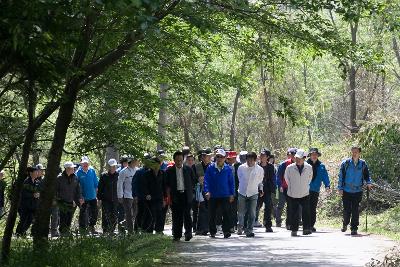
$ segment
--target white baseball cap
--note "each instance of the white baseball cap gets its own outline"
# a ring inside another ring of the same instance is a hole
[[[307,153],[302,149],[298,149],[294,157],[297,158],[306,158],[308,154],[309,153]]]
[[[226,156],[226,153],[224,149],[218,149],[215,151],[215,155],[220,155],[224,157]]]
[[[89,163],[90,162],[89,157],[85,156],[83,156],[81,160],[81,163]]]
[[[74,168],[77,166],[72,162],[69,161],[64,163],[64,168]]]
[[[119,165],[118,164],[118,162],[114,159],[110,159],[108,162],[108,165],[111,167]]]

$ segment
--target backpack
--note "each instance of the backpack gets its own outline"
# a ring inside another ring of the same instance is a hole
[[[350,159],[348,159],[345,161],[344,168],[343,166],[341,170],[342,174],[342,187],[346,186],[345,185],[345,181],[347,170],[350,164]],[[362,173],[363,177],[362,182],[362,187],[364,184],[364,180],[367,181],[368,181],[369,176],[368,178],[367,167],[365,161],[362,160]]]

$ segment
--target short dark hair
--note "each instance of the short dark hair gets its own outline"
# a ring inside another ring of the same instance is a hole
[[[183,157],[184,156],[182,151],[178,151],[180,150],[176,151],[173,155],[173,158],[175,161],[176,157],[181,156]]]
[[[188,158],[193,158],[194,160],[195,156],[193,154],[189,154],[185,157]]]
[[[351,150],[355,149],[359,149],[358,150],[361,154],[362,150],[361,147],[357,145],[353,145],[351,149]]]
[[[247,152],[246,159],[250,158],[254,158],[252,159],[257,160],[257,154],[254,152],[249,152],[248,154]]]

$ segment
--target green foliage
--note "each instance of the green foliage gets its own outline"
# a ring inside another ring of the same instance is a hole
[[[79,266],[120,266],[162,266],[166,259],[166,253],[172,250],[172,243],[169,238],[157,235],[145,235],[139,235],[124,237],[120,236],[116,237],[102,237],[92,238],[88,237],[75,239],[63,238],[55,240],[49,243],[48,251],[45,254],[43,251],[33,252],[31,246],[31,241],[25,240],[18,240],[13,243],[10,262],[9,266],[52,266],[56,267]]]

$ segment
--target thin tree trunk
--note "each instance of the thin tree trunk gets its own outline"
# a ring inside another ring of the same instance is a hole
[[[351,133],[357,133],[359,130],[357,123],[357,111],[356,90],[356,77],[357,71],[353,63],[352,62],[349,70],[350,98],[350,121]],[[355,22],[354,23],[350,23],[351,34],[352,40],[352,44],[355,45],[357,44],[357,38],[358,24],[359,23]]]
[[[231,150],[235,150],[235,144],[236,126],[236,120],[238,108],[238,104],[240,96],[240,90],[238,87],[235,97],[234,104],[232,113],[232,117],[230,131],[230,148]]]
[[[165,140],[166,136],[166,131],[165,127],[167,120],[167,115],[166,104],[168,85],[169,84],[160,84],[159,93],[160,99],[162,103],[162,104],[159,110],[158,129],[158,133],[159,137],[163,140]],[[162,147],[162,143],[158,141],[157,145],[157,149],[163,149]]]

